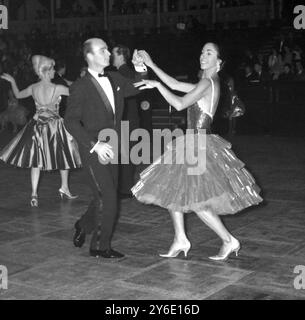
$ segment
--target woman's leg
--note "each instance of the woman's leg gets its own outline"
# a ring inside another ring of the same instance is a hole
[[[170,249],[168,253],[166,254],[162,254],[159,256],[166,257],[176,257],[183,250],[186,257],[191,245],[188,239],[185,232],[184,219],[184,214],[180,212],[174,212],[170,211],[171,217],[173,221],[174,230],[175,234],[174,240]]]
[[[221,220],[218,215],[214,214],[210,211],[203,211],[199,212],[196,212],[197,216],[209,227],[224,241],[222,242],[230,242],[232,237],[232,236],[223,224]]]
[[[38,196],[37,192],[40,175],[40,169],[38,168],[31,168],[31,181],[32,189],[31,202],[30,202],[32,207],[38,207]]]
[[[32,196],[36,196],[37,198],[37,192],[38,186],[40,175],[40,169],[38,168],[31,168],[31,178],[32,192]]]
[[[59,190],[60,196],[63,198],[71,199],[75,199],[79,196],[75,195],[73,195],[70,193],[68,180],[69,176],[69,170],[60,170],[61,180],[61,187]]]
[[[69,191],[68,180],[69,174],[69,170],[60,170],[61,180],[61,188],[59,188],[66,192],[70,193]]]
[[[188,242],[188,240],[185,231],[184,218],[184,214],[180,212],[174,212],[170,211],[170,214],[173,222],[174,230],[175,234],[174,243],[183,243],[181,244]]]
[[[199,211],[201,212],[196,212],[197,216],[209,227],[221,238],[223,242],[223,246],[222,246],[218,255],[210,258],[214,260],[223,260],[227,259],[230,254],[234,251],[237,253],[235,254],[237,254],[240,248],[240,244],[238,240],[231,235],[230,233],[223,224],[221,220],[218,215],[215,214],[210,211]]]

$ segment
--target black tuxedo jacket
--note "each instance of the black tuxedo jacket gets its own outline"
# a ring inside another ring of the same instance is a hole
[[[68,97],[67,108],[64,120],[66,128],[78,143],[82,159],[85,160],[89,155],[89,151],[97,141],[99,132],[104,129],[114,129],[117,133],[120,140],[120,128],[124,107],[124,98],[138,94],[140,91],[132,85],[135,81],[140,81],[143,75],[137,74],[134,80],[126,78],[117,72],[108,72],[108,76],[113,90],[115,105],[115,115],[109,101],[106,95],[99,84],[92,75],[88,72],[84,77],[76,81],[70,88],[70,96]]]
[[[67,97],[62,95],[61,100],[59,112],[60,116],[62,117],[64,116],[67,104]],[[55,84],[58,85],[62,85],[66,87],[68,87],[68,86],[65,80],[56,72],[53,80],[51,81]]]
[[[58,85],[62,85],[68,87],[68,86],[65,80],[56,72],[54,76],[54,80],[53,78],[52,82]]]
[[[130,130],[137,129],[139,126],[140,119],[139,118],[139,102],[137,97],[130,97],[126,99],[125,100],[125,105],[124,109],[123,118],[121,119],[129,121],[130,129]],[[118,70],[118,72],[126,78],[128,78],[134,81],[136,74],[137,73],[126,64],[123,64]]]

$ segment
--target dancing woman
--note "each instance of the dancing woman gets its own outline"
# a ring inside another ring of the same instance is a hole
[[[175,235],[173,243],[167,254],[162,254],[161,257],[176,257],[182,250],[186,257],[191,245],[185,233],[184,222],[184,213],[193,212],[222,239],[223,244],[218,254],[209,258],[213,260],[226,260],[232,252],[238,253],[240,249],[240,243],[224,226],[219,216],[227,214],[234,214],[250,206],[259,204],[262,200],[259,194],[259,189],[250,173],[244,168],[244,164],[231,152],[231,144],[217,135],[209,134],[212,120],[217,108],[220,92],[218,72],[221,68],[222,63],[219,48],[215,43],[207,43],[203,48],[200,57],[200,63],[203,74],[202,78],[196,85],[177,81],[168,75],[153,63],[148,53],[144,51],[138,51],[145,64],[152,69],[165,84],[172,89],[186,93],[182,98],[174,94],[158,81],[150,80],[143,80],[134,85],[142,90],[156,88],[171,106],[180,111],[190,106],[190,129],[194,129],[195,133],[199,133],[201,128],[207,131],[206,140],[206,166],[202,173],[190,175],[187,170],[190,165],[186,161],[182,164],[163,164],[162,160],[168,158],[171,153],[181,154],[179,148],[184,147],[186,154],[193,152],[188,145],[176,143],[173,147],[167,149],[160,159],[154,163],[141,173],[139,182],[133,187],[132,192],[140,202],[158,205],[169,210],[173,221]],[[194,144],[198,151],[199,147]]]
[[[32,191],[30,203],[32,207],[38,207],[38,196],[37,192],[40,175],[40,171],[60,170],[61,178],[61,187],[59,191],[60,198],[74,199],[78,197],[71,194],[68,185],[68,179],[69,169],[80,168],[81,162],[77,145],[74,139],[66,130],[63,123],[63,119],[59,115],[59,104],[62,96],[69,96],[69,89],[64,86],[50,83],[54,76],[54,69],[55,61],[44,56],[37,55],[32,57],[33,69],[39,77],[40,81],[31,85],[26,89],[19,91],[14,78],[7,74],[1,75],[1,78],[10,82],[12,87],[13,92],[17,99],[23,99],[32,96],[36,105],[36,114],[0,153],[0,159],[9,164],[17,167],[26,168],[31,168],[31,177]]]

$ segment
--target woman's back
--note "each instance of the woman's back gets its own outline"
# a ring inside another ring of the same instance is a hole
[[[41,106],[47,106],[54,105],[58,104],[59,97],[56,93],[56,85],[51,83],[48,83],[40,82],[38,83],[33,85],[32,92],[33,97],[36,103],[37,104]]]

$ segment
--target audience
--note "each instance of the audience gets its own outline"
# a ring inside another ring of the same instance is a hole
[[[302,39],[298,40],[299,33],[291,31],[281,34],[279,43],[275,35],[260,29],[235,30],[234,36],[230,34],[230,30],[220,30],[212,31],[200,29],[200,24],[194,16],[188,15],[185,22],[186,27],[184,32],[175,31],[147,34],[141,36],[124,33],[114,30],[111,37],[107,37],[104,32],[99,30],[93,25],[86,23],[80,32],[71,31],[64,22],[58,26],[54,25],[47,33],[43,33],[38,26],[33,27],[30,33],[25,35],[25,40],[20,40],[20,36],[9,33],[9,36],[4,34],[0,35],[0,73],[5,72],[14,76],[20,89],[24,88],[35,81],[36,77],[32,69],[31,58],[33,54],[43,54],[51,57],[57,61],[58,80],[63,80],[67,85],[71,84],[66,79],[73,81],[84,74],[85,70],[81,47],[84,40],[91,37],[100,37],[106,40],[110,45],[117,42],[124,43],[132,49],[137,48],[145,48],[153,54],[159,52],[160,48],[164,48],[157,64],[167,68],[168,72],[178,75],[185,74],[190,78],[195,77],[198,67],[198,61],[192,61],[186,58],[191,50],[200,50],[198,44],[203,35],[208,38],[216,38],[222,45],[225,52],[229,52],[226,67],[238,86],[280,81],[305,81],[304,60],[304,47]],[[7,108],[8,87],[5,82],[0,81],[0,113]],[[132,11],[137,12],[154,12],[155,7],[139,6],[135,1],[129,1]],[[24,99],[23,104],[28,111],[28,117],[32,116],[36,110],[32,99]],[[217,1],[223,6],[232,6],[250,4],[245,1]],[[87,14],[80,5],[75,5],[73,13],[81,16]],[[118,13],[125,10],[122,0],[122,6],[115,8]],[[89,7],[88,11],[90,15],[99,14]],[[37,17],[43,18],[43,12],[38,12]],[[268,43],[272,45],[271,50],[266,47]],[[240,53],[236,53],[236,47],[240,48]],[[183,40],[184,47],[179,46]]]
[[[299,62],[296,62],[296,66],[295,79],[297,81],[305,81],[305,73],[303,65],[301,61],[297,61]]]

